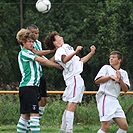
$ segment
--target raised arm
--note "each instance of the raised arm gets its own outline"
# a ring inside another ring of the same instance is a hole
[[[81,60],[84,64],[85,63],[92,57],[95,52],[96,48],[93,44],[90,48],[91,52],[90,50],[90,53],[89,53],[85,56],[81,58]]]
[[[63,63],[65,63],[71,60],[73,56],[77,54],[80,50],[82,50],[83,47],[81,46],[77,46],[76,50],[74,52],[67,56],[63,55],[62,54],[62,59]]]

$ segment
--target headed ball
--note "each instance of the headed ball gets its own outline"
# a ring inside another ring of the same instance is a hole
[[[51,2],[48,0],[38,0],[36,3],[36,8],[39,12],[46,13],[51,9]]]

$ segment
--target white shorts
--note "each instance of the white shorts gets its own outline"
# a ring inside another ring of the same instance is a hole
[[[120,104],[119,103],[118,99],[114,97],[108,96],[103,94],[99,100],[97,102],[97,106],[99,114],[100,119],[101,123],[103,121],[109,121],[113,119],[114,118],[119,118],[117,117],[121,118],[125,118],[125,115],[123,110]]]
[[[67,101],[71,102],[80,103],[82,100],[83,94],[85,89],[84,82],[81,76],[79,75],[77,75],[73,77],[66,81],[66,85],[67,87],[65,89],[64,93],[62,97],[63,101],[67,102]]]

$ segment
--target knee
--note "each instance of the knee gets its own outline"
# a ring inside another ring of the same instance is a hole
[[[74,112],[76,108],[77,103],[75,103],[69,102],[67,106],[66,110],[68,110],[72,112]]]
[[[102,123],[102,128],[101,129],[106,132],[107,132],[110,126],[110,122],[106,122]]]
[[[47,101],[47,99],[41,99],[41,102],[40,100],[39,105],[43,107],[44,106],[46,105]]]
[[[43,107],[44,106],[45,106],[47,102],[47,100],[42,100],[41,102]]]

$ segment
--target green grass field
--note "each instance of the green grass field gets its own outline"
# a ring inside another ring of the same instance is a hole
[[[94,101],[94,97],[90,97],[86,97],[85,96],[86,100],[83,100],[82,104],[79,104],[75,112],[74,123],[74,133],[96,133],[100,126],[99,118],[95,100]],[[20,116],[19,110],[19,106],[18,95],[0,95],[0,107],[2,110],[0,114],[0,133],[16,133],[16,125]],[[57,97],[49,97],[48,103],[47,104],[46,109],[44,113],[40,123],[41,125],[41,133],[58,133],[61,122],[63,112],[66,107],[66,105],[62,100],[61,101],[59,96],[55,96]],[[133,96],[125,95],[123,95],[119,97],[120,102],[125,112],[127,111],[130,106],[132,102]],[[133,107],[127,115],[126,114],[129,126],[127,133],[133,133]],[[112,123],[108,133],[116,133],[118,126],[115,125],[117,124]],[[87,98],[89,99],[89,102],[88,103]]]
[[[82,125],[78,124],[80,125],[74,125],[74,133],[96,133],[97,131],[100,127],[100,125]],[[41,126],[41,133],[58,133],[59,129],[59,127],[52,126],[44,127],[46,126]],[[0,133],[16,133],[16,126],[12,126],[8,125],[9,126],[1,126],[0,129]],[[108,133],[115,133],[117,131],[118,127],[114,124],[112,124]],[[133,133],[133,127],[130,127],[130,125],[127,133]],[[31,133],[30,131],[29,133]]]

